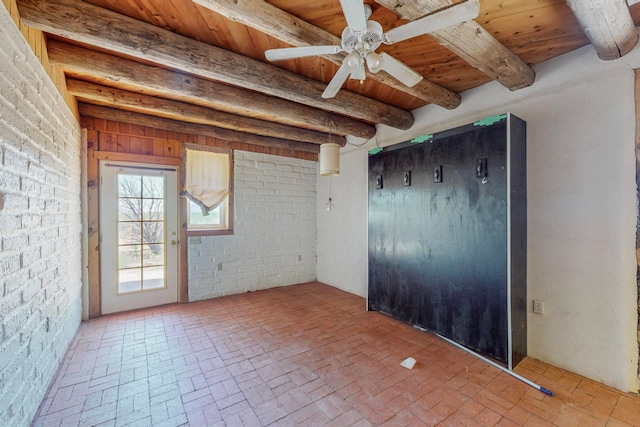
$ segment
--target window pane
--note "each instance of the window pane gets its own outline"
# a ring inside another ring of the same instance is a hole
[[[164,263],[164,244],[150,244],[143,247],[143,266],[162,266]]]
[[[118,293],[125,293],[138,291],[142,290],[142,269],[129,269],[125,270],[120,270],[119,273]]]
[[[160,199],[164,197],[164,177],[160,176],[144,176],[143,179],[142,197],[145,198],[160,198]]]
[[[143,213],[142,215],[144,220],[151,220],[160,221],[164,220],[164,199],[143,199],[142,202],[143,210],[142,208]]]
[[[119,210],[118,221],[141,221],[141,203],[140,199],[132,198],[120,198],[118,202],[119,204]]]
[[[155,176],[118,174],[118,222],[117,227],[118,255],[118,283],[117,290],[119,294],[166,288],[165,277],[165,207],[165,176]]]
[[[142,193],[141,192],[142,177],[138,175],[126,175],[118,174],[118,197],[129,197],[140,198]]]
[[[142,239],[140,227],[140,222],[119,222],[118,225],[118,245],[137,244],[142,244]]]
[[[137,267],[139,267],[143,264],[141,263],[142,257],[142,245],[127,245],[123,246],[118,246],[118,269]]]
[[[164,273],[164,269],[163,265],[158,267],[154,267],[144,268],[143,275],[144,280],[142,286],[143,290],[156,289],[165,287]]]
[[[164,222],[142,222],[143,230],[143,239],[144,243],[150,244],[157,243],[164,243]]]
[[[221,225],[221,214],[223,203],[214,210],[210,211],[208,215],[203,215],[200,207],[195,203],[189,200],[189,225]]]

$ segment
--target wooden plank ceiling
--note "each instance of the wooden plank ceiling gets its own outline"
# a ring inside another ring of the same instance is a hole
[[[628,52],[637,42],[635,27],[640,21],[640,3],[629,6],[622,0],[480,0],[480,13],[476,19],[378,49],[407,64],[425,78],[410,89],[385,73],[367,74],[365,81],[349,80],[333,99],[324,99],[320,96],[342,62],[344,54],[271,62],[265,59],[264,50],[283,47],[338,44],[346,22],[338,0],[17,0],[21,16],[25,23],[48,34],[48,51],[51,62],[65,70],[69,91],[78,98],[81,114],[135,123],[151,123],[161,128],[200,131],[224,139],[317,153],[320,143],[335,142],[344,146],[347,134],[369,139],[374,136],[376,123],[407,130],[413,123],[412,110],[431,103],[452,111],[461,104],[460,93],[496,79],[507,90],[518,90],[536,83],[532,66],[593,42],[601,59],[614,60]],[[371,19],[380,23],[386,31],[460,1],[442,0],[364,0],[372,7]]]

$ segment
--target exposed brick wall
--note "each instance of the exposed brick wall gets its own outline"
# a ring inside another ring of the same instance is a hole
[[[235,214],[234,235],[189,238],[189,300],[193,301],[315,280],[316,272],[316,186],[317,162],[239,151],[235,151]]]
[[[31,49],[34,53],[48,74],[51,80],[55,83],[58,90],[61,93],[70,109],[78,116],[78,106],[74,96],[70,95],[67,91],[66,81],[64,71],[60,68],[50,63],[49,61],[46,43],[46,38],[42,31],[36,29],[25,25],[21,20],[18,8],[15,0],[2,0],[3,5],[0,8],[4,7],[9,14]]]
[[[80,128],[74,116],[4,6],[0,6],[0,424],[6,426],[29,425],[79,325],[81,316],[81,232],[80,199]]]

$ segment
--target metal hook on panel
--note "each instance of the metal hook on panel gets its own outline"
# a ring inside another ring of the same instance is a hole
[[[484,184],[488,183],[488,181],[487,177],[483,177],[482,182],[481,180],[482,184]]]

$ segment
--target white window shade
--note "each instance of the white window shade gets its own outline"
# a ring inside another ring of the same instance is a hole
[[[230,164],[229,155],[225,153],[185,149],[184,170],[184,194],[201,208],[203,215],[208,215],[208,213],[222,203],[230,195],[230,185],[229,172]]]

